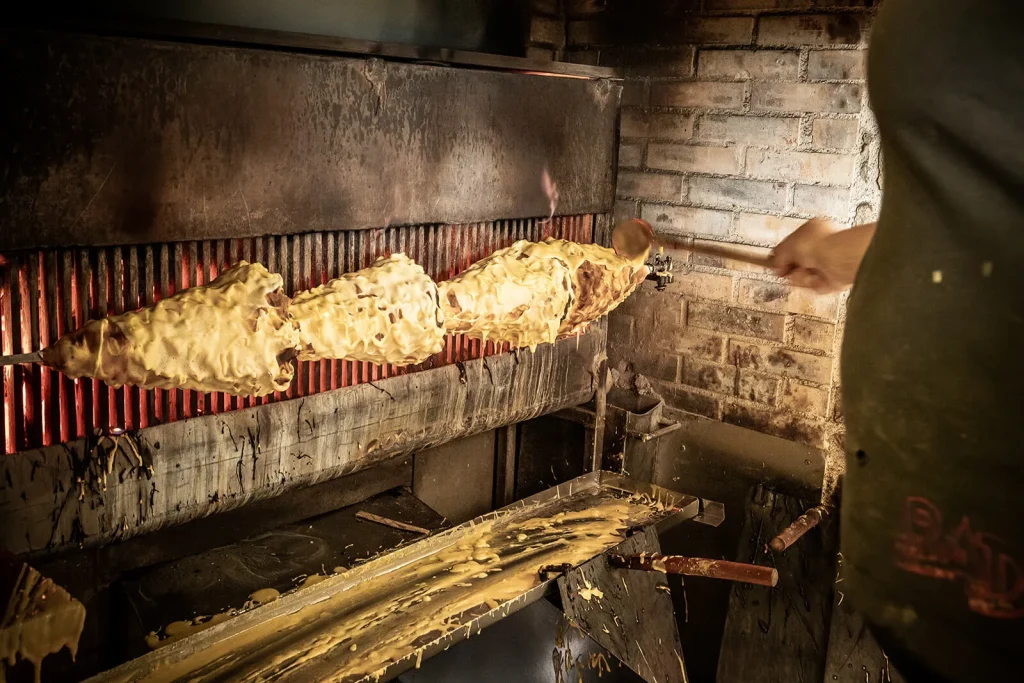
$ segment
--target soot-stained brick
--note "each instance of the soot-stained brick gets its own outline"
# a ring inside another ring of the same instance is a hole
[[[823,443],[824,431],[821,425],[790,415],[774,413],[749,407],[741,404],[727,403],[723,409],[722,420],[728,423],[820,448]]]
[[[771,340],[781,340],[784,332],[784,316],[775,314],[759,312],[735,307],[692,301],[689,305],[688,323],[696,327],[701,327]]]

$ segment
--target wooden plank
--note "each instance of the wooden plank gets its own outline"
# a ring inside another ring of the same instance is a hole
[[[106,473],[107,464],[88,440],[16,453],[1,460],[2,476],[12,484],[0,490],[0,543],[16,553],[55,550],[76,540],[88,545],[143,533],[353,472],[396,455],[410,453],[588,401],[594,392],[591,364],[602,343],[597,335],[587,334],[579,338],[540,347],[535,351],[486,358],[465,363],[463,367],[449,366],[293,400],[157,426],[129,435],[147,464],[140,468],[126,438],[110,464],[111,474],[92,476],[80,500],[75,480],[87,468]]]
[[[836,603],[833,609],[825,671],[824,683],[863,683],[867,681],[874,683],[905,683],[905,679],[890,662],[858,611],[854,610],[850,602],[842,597],[841,584],[836,587]]]
[[[728,613],[722,642],[717,679],[718,683],[774,683],[794,681],[818,682],[823,680],[829,628],[831,623],[836,562],[836,526],[829,515],[818,527],[781,555],[773,556],[766,549],[767,542],[815,503],[775,493],[758,486],[748,501],[737,561],[771,566],[773,562],[779,573],[778,586],[772,588],[736,583],[731,590]]]
[[[494,499],[493,503],[495,508],[499,508],[509,504],[515,500],[515,478],[518,448],[517,437],[518,427],[515,423],[496,430],[496,449]]]
[[[617,569],[609,566],[606,553],[569,572],[558,581],[563,608],[567,617],[649,683],[686,683],[688,679],[683,661],[681,644],[666,575],[662,573]],[[633,535],[613,549],[618,554],[661,553],[656,530],[646,529]]]
[[[225,238],[427,223],[454,223],[547,215],[550,207],[540,181],[545,166],[560,189],[559,211],[568,214],[610,211],[620,87],[605,81],[555,78],[317,54],[16,29],[0,35],[0,91],[19,94],[0,101],[0,170],[8,189],[0,208],[0,250],[37,246],[130,244]],[[44,144],[24,144],[42,124],[49,131]]]

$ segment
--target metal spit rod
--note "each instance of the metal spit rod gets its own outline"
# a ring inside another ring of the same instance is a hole
[[[4,356],[0,356],[0,366],[27,364],[41,362],[42,358],[41,352],[31,352],[33,353],[17,354]]]

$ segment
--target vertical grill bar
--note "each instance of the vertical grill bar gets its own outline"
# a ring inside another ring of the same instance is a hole
[[[344,242],[344,247],[338,257],[344,256],[344,264],[341,270],[345,273],[351,272],[353,268],[355,249],[356,248],[355,241],[356,234],[351,232],[345,232],[343,236]],[[342,364],[342,386],[350,386],[355,383],[355,376],[356,366],[352,361],[346,360]]]
[[[39,300],[40,296],[38,259],[40,255],[35,251],[27,252],[21,266],[21,348],[23,353],[30,353],[39,349]],[[42,411],[39,404],[41,399],[41,372],[38,364],[22,366],[23,379],[24,385],[22,390],[25,409],[24,419],[25,447],[42,442]]]
[[[13,309],[12,294],[16,265],[13,259],[4,264],[0,264],[0,352],[6,356],[14,353]],[[4,366],[2,370],[3,384],[3,444],[5,453],[12,453],[18,450],[16,431],[15,370],[14,366]]]
[[[338,266],[337,247],[337,243],[338,233],[334,231],[325,232],[324,259],[324,283],[337,277]],[[340,379],[339,374],[340,368],[337,360],[332,359],[327,362],[327,389],[333,390],[338,388]]]
[[[159,267],[160,285],[158,290],[154,292],[154,301],[171,295],[171,290],[170,250],[167,245],[160,245],[160,260]],[[156,423],[161,423],[172,420],[171,407],[174,402],[173,390],[156,390]]]
[[[80,327],[87,321],[88,305],[88,293],[89,281],[87,276],[88,264],[82,264],[82,251],[78,250],[77,259],[72,256],[72,264],[74,279],[74,283],[71,289],[73,323],[70,327],[71,331]],[[80,438],[87,436],[87,415],[91,414],[91,380],[82,378],[74,380],[75,387],[76,427],[76,436]]]
[[[210,262],[212,255],[211,244],[209,240],[204,240],[195,244],[194,281],[197,286],[206,284],[213,280],[210,275]],[[201,414],[214,414],[218,412],[216,404],[216,392],[206,392],[197,394],[197,411]]]
[[[148,306],[157,300],[157,254],[152,246],[146,246],[142,252],[143,275],[140,282],[139,265],[139,251],[137,247],[128,247],[128,276],[125,285],[125,308],[135,310],[144,304]],[[156,389],[151,391],[133,387],[125,397],[138,411],[138,426],[143,427],[160,422],[165,414],[162,407],[164,399],[162,390]]]
[[[97,274],[93,262],[93,254],[88,250],[82,248],[79,252],[79,262],[81,266],[80,294],[82,302],[80,308],[81,313],[80,326],[93,319],[99,318],[97,290]],[[96,379],[89,380],[83,379],[82,384],[86,394],[87,406],[85,410],[87,434],[92,434],[102,427],[102,406],[104,402],[101,397],[105,392],[102,383]]]
[[[170,296],[181,292],[183,288],[184,250],[181,242],[173,245],[173,263],[171,267],[171,279],[172,289]],[[177,389],[166,392],[170,397],[168,420],[175,421],[185,415],[185,394],[190,392],[186,392]]]
[[[110,289],[111,277],[107,249],[101,249],[97,255],[96,281],[97,287],[97,297],[95,314],[99,317],[109,316],[112,312]],[[113,387],[97,382],[102,407],[101,414],[102,422],[96,426],[108,431],[112,428],[119,426],[116,391]]]
[[[266,259],[265,264],[270,272],[275,273],[280,273],[277,255],[277,238],[269,235],[266,239]],[[273,401],[281,400],[282,392],[276,391],[272,393]],[[269,401],[271,397],[264,397]]]
[[[16,263],[13,273],[17,277],[11,281],[11,301],[14,338],[14,347],[20,353],[30,352],[32,341],[28,270],[30,255],[25,253]],[[30,442],[30,431],[35,425],[35,399],[32,383],[32,367],[28,365],[15,366],[15,397],[17,424],[17,441],[19,449],[26,448]]]
[[[312,270],[313,266],[312,247],[315,235],[305,234],[301,236],[301,258],[298,270],[298,288],[296,292],[309,289],[312,285]],[[301,395],[312,395],[316,390],[318,363],[308,361],[304,363],[306,376],[305,390]]]
[[[114,316],[125,312],[124,262],[122,249],[116,246],[111,249],[110,258],[110,278],[109,285],[111,310]],[[133,413],[131,400],[132,388],[126,386],[114,390],[114,406],[111,411],[112,415],[117,415],[117,423],[127,429],[134,429],[137,422]]]
[[[71,284],[73,277],[73,262],[70,250],[61,250],[60,255],[60,269],[61,277],[57,278],[58,269],[54,268],[54,276],[59,284],[56,290],[58,294],[56,304],[56,337],[59,338],[72,329],[73,321],[71,314],[71,303],[72,293]],[[77,436],[72,415],[74,398],[74,382],[62,374],[58,374],[59,381],[58,394],[58,401],[60,417],[60,442],[65,442]]]
[[[312,234],[312,265],[308,284],[309,288],[320,286],[326,281],[325,246],[325,234],[321,232]],[[312,394],[324,391],[329,388],[328,371],[328,364],[326,360],[319,360],[315,365],[314,369],[315,381],[311,384],[310,393]]]
[[[37,267],[34,280],[36,291],[35,312],[34,316],[37,325],[38,337],[34,339],[35,350],[41,350],[50,344],[49,313],[51,306],[52,290],[48,291],[46,287],[48,271],[45,253],[40,251],[33,254]],[[39,444],[48,445],[56,442],[52,406],[56,403],[52,400],[51,381],[52,371],[47,367],[37,364],[39,396]]]
[[[257,237],[252,239],[254,243],[252,256],[255,262],[266,266],[266,246],[267,238],[261,237]],[[264,405],[270,403],[270,395],[252,399],[254,404],[259,404]]]
[[[40,343],[44,346],[54,343],[57,339],[59,309],[58,294],[58,252],[51,251],[45,254],[45,297],[46,301],[45,312],[46,319],[45,332]],[[59,399],[61,375],[51,369],[43,367],[44,393],[44,406],[47,416],[44,445],[61,442],[61,410]]]

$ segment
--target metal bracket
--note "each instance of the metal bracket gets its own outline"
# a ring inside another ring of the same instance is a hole
[[[725,520],[725,506],[720,502],[700,498],[699,501],[698,514],[690,520],[710,526],[717,527]]]
[[[641,432],[626,431],[626,436],[638,439],[644,443],[663,436],[678,430],[681,426],[681,422],[670,421],[665,422],[661,422],[659,429],[652,432],[639,433]]]

